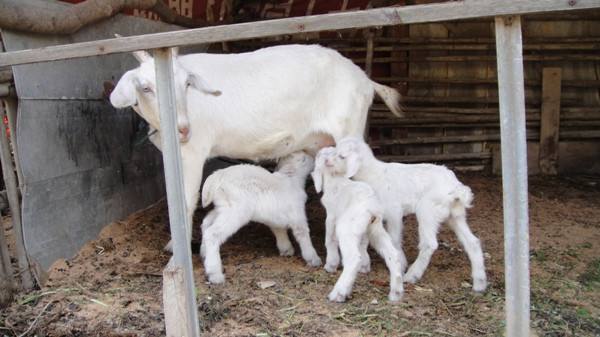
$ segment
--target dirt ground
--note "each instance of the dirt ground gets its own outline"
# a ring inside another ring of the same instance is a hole
[[[359,275],[351,300],[343,304],[331,304],[325,299],[340,273],[328,274],[321,268],[308,268],[299,256],[297,247],[295,257],[279,257],[272,236],[266,227],[258,225],[247,226],[228,241],[221,249],[227,282],[223,286],[206,285],[201,260],[194,254],[195,279],[201,328],[208,336],[501,336],[504,328],[502,194],[500,178],[471,174],[460,177],[475,191],[474,207],[469,214],[470,226],[483,243],[490,286],[483,295],[471,293],[470,267],[466,256],[452,233],[445,227],[439,235],[440,246],[422,280],[416,285],[407,285],[404,301],[394,305],[387,302],[388,274],[382,261],[373,254],[373,269],[368,275]],[[11,306],[0,312],[0,335],[15,336],[27,331],[38,336],[165,336],[161,307],[162,295],[161,273],[170,256],[160,250],[169,238],[166,205],[162,202],[123,220],[107,226],[96,240],[89,243],[73,258],[55,263],[49,272],[50,278],[44,289],[18,295]],[[531,238],[532,325],[537,336],[600,336],[600,177],[540,178],[531,177],[529,190]],[[311,186],[308,207],[313,241],[319,254],[324,257],[324,211]],[[413,217],[406,220],[405,249],[410,262],[417,256],[416,226]],[[272,281],[273,286],[263,289],[257,285],[262,281]],[[204,214],[199,211],[194,222],[197,228]]]

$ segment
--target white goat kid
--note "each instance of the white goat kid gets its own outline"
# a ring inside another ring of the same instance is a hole
[[[294,249],[288,237],[287,229],[290,228],[300,247],[303,258],[311,266],[319,266],[321,261],[312,244],[309,234],[309,228],[305,211],[305,205],[307,197],[305,190],[305,181],[313,166],[313,158],[302,152],[298,152],[281,159],[275,172],[271,173],[262,167],[251,165],[237,165],[216,171],[206,179],[202,192],[202,200],[203,208],[213,203],[215,208],[206,215],[202,224],[202,235],[201,254],[204,258],[205,272],[210,283],[223,283],[225,279],[223,274],[219,248],[227,239],[250,221],[262,223],[270,227],[275,236],[278,249],[282,256],[293,255]]]
[[[314,170],[312,174],[317,192],[324,191],[321,200],[327,212],[325,241],[327,254],[325,270],[329,272],[335,272],[340,262],[339,249],[343,260],[343,271],[328,297],[329,301],[344,302],[351,293],[354,282],[360,269],[369,263],[367,248],[369,244],[383,257],[390,273],[390,284],[389,301],[399,301],[403,296],[402,267],[399,252],[394,248],[391,238],[384,228],[382,222],[383,210],[373,190],[365,183],[352,181],[336,169],[337,165],[333,162],[336,157],[334,148],[329,147],[323,149],[318,153]]]
[[[437,235],[441,223],[446,222],[455,233],[463,246],[471,262],[473,285],[473,290],[479,292],[484,291],[487,285],[482,248],[479,240],[471,231],[466,220],[466,209],[470,208],[473,196],[470,188],[459,181],[453,172],[443,166],[428,164],[411,164],[387,163],[377,160],[369,147],[362,139],[351,137],[342,140],[337,144],[338,159],[344,162],[345,169],[353,180],[365,182],[373,188],[384,208],[384,220],[396,247],[400,251],[404,263],[406,259],[402,250],[402,220],[405,215],[415,214],[418,221],[419,243],[419,255],[404,276],[406,282],[414,283],[421,278],[429,263],[432,255],[438,246]]]
[[[369,107],[376,92],[397,116],[403,115],[399,105],[400,95],[395,89],[371,81],[360,68],[334,50],[315,45],[288,45],[267,48],[244,54],[193,54],[176,57],[174,61],[178,122],[180,136],[187,211],[190,222],[198,201],[203,165],[207,159],[219,156],[254,160],[279,158],[296,151],[313,147],[317,150],[347,136],[359,136],[363,134]],[[154,60],[146,51],[133,53],[141,63],[140,67],[129,71],[122,76],[110,96],[111,103],[117,108],[132,107],[154,128],[160,130],[156,93]]]

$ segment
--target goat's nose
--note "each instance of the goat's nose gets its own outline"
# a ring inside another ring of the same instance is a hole
[[[189,127],[178,127],[178,130],[181,135],[185,137],[187,137],[189,133]]]

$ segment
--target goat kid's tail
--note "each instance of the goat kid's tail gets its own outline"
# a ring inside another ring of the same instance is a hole
[[[464,216],[466,213],[466,209],[472,207],[473,195],[471,189],[467,186],[461,184],[457,186],[451,194],[453,198],[453,201],[451,207],[451,214],[455,216]]]
[[[390,109],[395,116],[400,117],[404,117],[404,112],[400,103],[401,97],[400,93],[395,89],[388,86],[382,85],[373,81],[371,81],[373,85],[375,92],[382,98],[384,102]]]
[[[210,205],[213,201],[215,191],[219,188],[221,184],[222,176],[221,172],[215,170],[205,181],[202,190],[202,196],[201,194],[202,202],[202,207],[204,208]]]

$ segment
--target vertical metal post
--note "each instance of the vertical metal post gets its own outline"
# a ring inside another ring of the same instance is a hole
[[[521,21],[519,16],[495,17],[495,24],[500,112],[502,170],[505,249],[506,335],[508,337],[529,337],[530,311],[529,255],[528,206],[527,181],[527,157],[526,124],[522,45]]]
[[[193,270],[190,244],[186,229],[188,225],[187,221],[181,158],[176,121],[176,104],[172,53],[170,49],[163,48],[154,50],[154,55],[158,101],[160,116],[162,143],[162,148],[170,226],[172,240],[173,254],[172,263],[183,269],[184,285],[182,300],[186,302],[184,308],[186,317],[181,317],[181,322],[187,322],[188,326],[186,330],[190,333],[192,337],[199,336],[199,326],[194,288]]]

